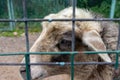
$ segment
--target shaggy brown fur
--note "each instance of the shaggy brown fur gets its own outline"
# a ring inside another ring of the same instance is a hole
[[[103,28],[102,34],[101,35],[104,42],[108,51],[109,49],[111,51],[112,50],[116,50],[117,48],[118,34],[119,30],[118,32],[119,28],[118,30],[118,24],[117,24],[113,22],[101,22],[101,24]],[[113,70],[113,77],[119,80],[120,78],[120,66],[117,71],[117,72],[114,73],[114,66],[112,66]],[[113,62],[117,61],[116,60],[116,55],[114,54],[110,54],[110,56]],[[120,62],[120,59],[119,60]]]
[[[100,22],[90,21],[86,21],[80,22],[82,21],[79,21],[75,22],[75,39],[76,41],[75,46],[75,50],[78,51],[104,51],[107,49],[105,48],[113,50],[116,48],[116,44],[117,40],[118,32],[117,28],[115,24],[110,22]],[[64,22],[58,21],[54,22],[43,22],[42,24],[43,28],[42,32],[40,36],[36,41],[30,50],[32,52],[50,52],[67,51],[71,51],[72,33],[71,35],[72,29],[72,22],[70,22],[62,21]],[[111,66],[105,65],[79,65],[75,66],[75,80],[112,80],[113,75],[112,68]],[[60,74],[70,74],[70,66],[39,66],[35,67],[33,66],[31,67],[32,79],[36,79],[39,78],[39,80],[43,80],[41,78],[41,72],[43,72],[42,75],[43,78],[43,73],[48,76]],[[31,62],[69,62],[70,60],[70,55],[32,55],[31,58]],[[99,62],[106,61],[110,62],[110,59],[106,53],[105,55],[103,54],[98,56],[97,54],[87,54],[81,53],[83,54],[79,54],[75,55],[75,62],[92,62],[94,61]],[[51,14],[45,17],[45,19],[49,19],[52,18],[57,19],[61,19],[63,18],[68,19],[72,18],[72,8],[67,8],[63,10],[56,14]],[[92,15],[92,13],[86,10],[76,8],[76,18],[88,18],[92,19],[96,17],[95,15]],[[104,59],[106,58],[100,57],[104,55],[107,59],[108,60]]]

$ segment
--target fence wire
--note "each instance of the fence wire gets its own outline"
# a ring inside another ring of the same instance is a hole
[[[71,67],[71,80],[74,80],[74,66],[81,65],[97,65],[95,64],[100,65],[115,65],[115,69],[117,69],[120,63],[118,60],[120,58],[118,57],[120,52],[119,48],[120,44],[120,34],[119,32],[118,41],[117,50],[115,51],[101,51],[97,52],[91,51],[79,52],[75,52],[75,30],[74,32],[75,28],[75,21],[120,21],[120,18],[106,18],[90,19],[76,19],[75,16],[75,9],[77,2],[76,0],[72,0],[73,14],[73,15],[72,19],[28,19],[27,16],[26,4],[26,0],[22,0],[23,4],[23,10],[24,18],[22,19],[13,19],[15,20],[7,19],[0,19],[0,22],[24,22],[25,28],[26,44],[26,52],[22,52],[10,53],[1,53],[0,56],[9,56],[24,55],[25,57],[25,63],[0,63],[0,66],[14,66],[25,65],[26,67],[26,74],[27,80],[31,80],[30,64],[31,65],[57,65],[62,66],[66,65],[70,65]],[[41,22],[43,21],[50,21],[48,22],[57,21],[72,21],[72,52],[38,52],[32,53],[34,52],[29,52],[29,39],[28,34],[29,36],[28,31],[28,22]],[[92,54],[104,53],[103,54],[109,53],[107,54],[116,54],[116,62],[74,62],[74,55],[79,54],[81,53]],[[30,63],[30,55],[47,55],[47,54],[51,55],[60,54],[67,54],[71,55],[71,59],[70,61],[72,62],[48,62],[34,63]],[[120,32],[120,27],[119,30]]]

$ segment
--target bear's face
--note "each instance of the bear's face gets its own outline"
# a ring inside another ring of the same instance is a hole
[[[57,27],[58,28],[54,27],[51,28],[47,27],[49,28],[44,27],[42,32],[40,36],[36,41],[30,50],[30,52],[59,52],[68,51],[72,51],[72,25],[71,28],[67,28],[67,26],[65,27],[61,27],[63,28]],[[75,51],[91,51],[95,49],[89,46],[89,44],[93,46],[93,47],[102,48],[101,50],[106,50],[104,49],[104,45],[100,40],[102,39],[99,40],[99,36],[100,38],[99,34],[93,31],[93,33],[91,32],[88,34],[90,36],[88,36],[80,32],[82,31],[80,30],[76,27],[75,30]],[[70,55],[59,55],[55,54],[57,55],[32,55],[30,56],[31,60],[31,63],[44,62],[69,62],[70,60]],[[47,74],[50,72],[53,72],[59,69],[60,69],[60,67],[52,66],[53,67],[49,66],[31,66],[31,73],[32,79],[38,79],[40,80],[46,76],[50,75],[51,74]],[[83,37],[84,35],[87,37],[84,39],[89,38],[87,40],[91,39],[94,42],[96,38],[96,42],[96,43],[92,43],[94,44],[93,45],[88,41],[88,46],[86,41],[86,44],[83,40],[84,38]],[[23,76],[24,71],[23,66],[21,69],[21,73]],[[103,59],[108,58],[108,57],[109,56],[105,55]],[[95,45],[98,41],[98,43],[102,44],[100,45]],[[95,39],[90,37],[92,35],[92,36],[94,37],[95,35]],[[67,67],[65,68],[64,66],[64,69],[67,69]],[[79,60],[80,59],[76,60],[79,61]],[[51,24],[53,23],[48,23]],[[53,74],[51,73],[52,76]],[[54,71],[53,69],[54,67]],[[90,35],[89,34],[91,34],[91,35]],[[24,60],[23,61],[24,63]]]
[[[72,39],[73,41],[72,34],[72,23],[71,21],[65,22],[67,21],[56,21],[54,22],[43,22],[42,25],[43,29],[39,37],[35,42],[32,47],[31,46],[30,52],[57,52],[68,51],[72,51]],[[75,51],[89,51],[87,50],[94,51],[105,51],[106,49],[106,48],[103,41],[102,40],[98,30],[96,28],[100,26],[99,23],[95,22],[83,22],[77,21],[75,24]],[[68,55],[59,55],[55,54],[57,55],[31,55],[30,57],[30,61],[31,63],[48,62],[69,62],[70,56]],[[41,79],[48,75],[49,75],[49,71],[53,72],[56,71],[56,66],[52,67],[46,66],[31,66],[31,76],[33,80],[36,79],[43,80]],[[111,62],[111,60],[107,54],[98,54],[103,60],[107,62]],[[60,15],[51,14],[53,15],[48,15],[47,18],[54,18],[54,17],[58,18],[60,17],[65,18],[68,16],[64,15]],[[24,79],[25,79],[25,68],[23,65],[20,69],[21,74]],[[84,61],[84,55],[82,55],[77,59],[77,57],[75,57],[75,60],[81,61],[80,60]],[[23,59],[22,63],[24,63],[26,61]],[[87,57],[85,56],[86,57],[86,61],[87,61]],[[68,68],[64,68],[64,70],[66,69]],[[88,56],[91,57],[93,56]],[[83,12],[82,14],[84,14]],[[59,69],[58,67],[57,69]],[[81,15],[81,12],[80,13]],[[57,16],[59,17],[56,17]],[[92,26],[94,27],[91,27]]]

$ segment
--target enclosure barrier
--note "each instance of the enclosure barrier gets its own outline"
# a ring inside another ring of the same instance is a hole
[[[75,51],[75,46],[74,48],[75,42],[75,36],[74,32],[75,28],[74,30],[75,26],[75,21],[120,21],[120,18],[107,18],[91,19],[76,19],[75,16],[75,7],[77,2],[75,1],[77,0],[72,0],[73,14],[73,18],[71,19],[27,19],[26,6],[26,0],[22,0],[23,4],[23,6],[24,18],[22,19],[16,19],[12,20],[8,19],[0,19],[0,22],[24,22],[25,26],[25,30],[26,42],[26,50],[28,51],[24,52],[8,53],[0,53],[0,56],[9,56],[24,55],[25,57],[25,63],[0,63],[0,66],[14,66],[25,65],[26,67],[26,74],[27,80],[31,80],[31,76],[30,76],[31,74],[30,69],[30,65],[58,65],[62,66],[67,65],[71,65],[71,80],[74,80],[74,65],[87,65],[85,64],[92,65],[96,65],[94,64],[103,65],[115,65],[115,69],[117,70],[120,63],[118,60],[119,60],[119,57],[118,57],[120,53],[120,49],[119,51],[120,45],[120,33],[119,31],[118,42],[117,49],[114,51],[98,51],[100,52],[89,51],[79,52]],[[28,34],[29,36],[28,31],[28,22],[41,22],[44,21],[50,21],[48,22],[57,21],[72,21],[72,52],[29,52],[29,39]],[[99,53],[104,54],[108,53],[109,54],[116,54],[116,61],[114,62],[74,62],[74,55],[79,54],[81,53],[90,54],[97,54]],[[67,54],[71,55],[71,62],[48,62],[34,63],[30,63],[30,55],[47,55],[47,54],[51,55],[60,54]],[[120,32],[120,27],[119,30]]]

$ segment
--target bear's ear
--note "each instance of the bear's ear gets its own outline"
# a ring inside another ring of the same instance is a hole
[[[99,34],[96,30],[91,30],[89,31],[84,31],[82,38],[83,43],[88,46],[91,50],[96,51],[106,51],[106,47],[102,40],[100,35]],[[109,56],[107,55],[109,54],[105,54],[101,53],[103,54],[98,54],[103,60],[107,62],[111,62],[111,60]]]

